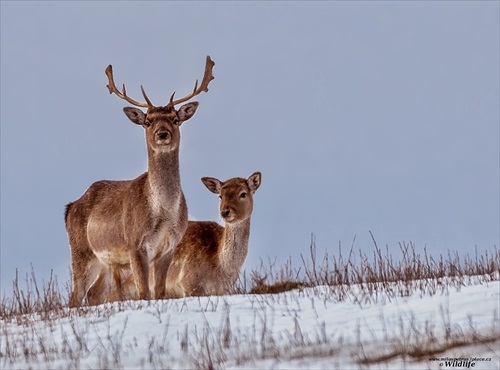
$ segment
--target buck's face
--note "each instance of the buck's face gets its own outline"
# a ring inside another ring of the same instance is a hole
[[[255,172],[246,179],[240,178],[235,178],[222,182],[213,178],[203,177],[202,181],[209,190],[214,193],[219,195],[220,201],[219,209],[221,218],[227,223],[236,223],[248,219],[251,215],[253,208],[253,196],[255,192],[259,187],[261,182],[261,172]]]
[[[155,152],[163,153],[175,150],[179,147],[180,139],[180,126],[186,121],[194,115],[198,106],[198,102],[192,102],[182,106],[178,111],[174,108],[170,106],[162,107],[150,107],[146,114],[139,108],[128,107],[124,108],[124,112],[131,121],[144,127],[146,131],[146,137],[147,145]]]
[[[147,108],[147,114],[137,108],[128,107],[124,108],[124,112],[131,121],[142,126],[146,129],[146,138],[148,147],[148,151],[151,150],[155,153],[167,153],[177,149],[179,147],[180,137],[179,127],[185,121],[191,118],[194,114],[198,106],[198,102],[191,102],[182,106],[179,110],[175,110],[175,106],[188,101],[202,92],[207,92],[210,81],[214,79],[212,72],[213,67],[215,64],[208,55],[206,59],[204,78],[199,86],[197,79],[193,91],[185,97],[174,100],[175,91],[171,96],[169,103],[164,107],[157,107],[152,104],[141,85],[141,89],[145,102],[139,102],[127,96],[125,86],[125,84],[120,92],[114,83],[113,70],[111,64],[106,68],[105,72],[108,79],[108,89],[110,93],[115,93],[119,98],[123,99],[137,107]]]

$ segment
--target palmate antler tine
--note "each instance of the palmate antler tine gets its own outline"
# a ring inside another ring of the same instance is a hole
[[[215,64],[208,55],[206,59],[205,71],[203,79],[201,84],[198,88],[198,81],[197,79],[192,93],[182,98],[177,100],[173,100],[175,92],[171,96],[168,106],[172,107],[179,104],[189,100],[202,92],[208,92],[208,86],[210,82],[214,79],[212,72],[213,67]]]
[[[112,67],[110,64],[106,69],[105,72],[108,78],[108,82],[109,82],[107,86],[110,93],[115,93],[119,97],[136,106],[145,108],[149,108],[153,106],[151,102],[147,97],[141,85],[142,93],[147,102],[139,102],[127,96],[125,86],[123,83],[122,92],[118,90],[114,82]]]

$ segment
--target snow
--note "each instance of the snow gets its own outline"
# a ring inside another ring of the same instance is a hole
[[[0,368],[26,369],[119,368],[147,369],[158,368],[233,368],[286,369],[297,368],[347,369],[351,368],[396,369],[438,369],[460,367],[458,362],[454,367],[442,360],[433,362],[431,358],[473,357],[491,359],[471,361],[468,366],[477,369],[498,369],[500,365],[499,310],[500,282],[478,280],[465,286],[449,288],[435,294],[415,294],[405,297],[381,297],[364,302],[351,293],[348,299],[339,302],[330,287],[322,286],[272,295],[232,295],[217,297],[196,297],[171,300],[122,302],[78,309],[68,309],[57,317],[42,320],[38,315],[27,315],[18,321],[0,320]],[[379,357],[383,353],[390,354],[402,346],[417,348],[431,348],[453,337],[470,338],[474,336],[493,336],[496,340],[485,343],[460,346],[419,358],[399,355],[391,356],[385,361],[362,364],[362,359]]]

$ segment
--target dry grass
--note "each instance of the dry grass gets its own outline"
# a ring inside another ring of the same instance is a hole
[[[328,286],[338,302],[349,298],[362,303],[376,302],[381,299],[386,299],[417,294],[422,296],[441,294],[452,288],[459,289],[465,285],[498,280],[500,271],[500,253],[496,246],[480,255],[476,249],[473,258],[469,255],[459,256],[457,252],[449,252],[446,256],[440,255],[436,257],[429,255],[425,247],[419,254],[413,244],[399,244],[399,250],[402,256],[396,261],[387,247],[383,253],[375,241],[372,256],[354,248],[354,241],[345,258],[341,245],[333,256],[327,252],[319,261],[317,257],[315,239],[312,235],[308,256],[300,255],[301,267],[295,267],[291,258],[280,264],[276,261],[261,262],[260,266],[250,272],[250,280],[244,271],[231,294],[274,294],[297,289],[320,286]],[[65,314],[69,298],[70,284],[66,283],[63,290],[59,287],[57,278],[51,274],[49,280],[39,286],[33,269],[25,278],[25,289],[21,287],[17,271],[13,283],[13,291],[11,296],[4,295],[0,303],[0,317],[5,319],[36,312],[43,319]],[[83,306],[82,313],[87,310]]]
[[[16,269],[16,274],[13,283],[13,291],[11,297],[4,296],[0,304],[0,318],[4,319],[32,313],[37,313],[43,319],[48,319],[58,315],[67,305],[68,301],[67,297],[69,292],[67,288],[64,295],[59,288],[58,282],[52,271],[48,281],[43,281],[40,287],[38,283],[32,266],[30,274],[25,276],[25,289],[21,289],[18,271]]]
[[[258,269],[251,271],[251,287],[247,287],[247,277],[243,275],[235,292],[257,294],[277,293],[293,289],[328,285],[339,302],[351,297],[355,291],[356,300],[366,303],[391,298],[416,294],[427,295],[441,294],[451,288],[459,289],[463,285],[497,280],[500,269],[500,253],[496,247],[479,255],[476,248],[474,256],[460,256],[455,252],[449,252],[446,256],[440,255],[436,258],[428,254],[425,247],[421,253],[417,253],[414,244],[399,244],[401,257],[395,261],[387,246],[384,253],[378,246],[375,240],[371,257],[360,250],[355,251],[353,243],[345,258],[340,244],[336,255],[326,253],[321,260],[317,259],[315,240],[312,236],[309,256],[301,256],[301,268],[294,268],[291,258],[278,267],[276,261],[269,261],[266,265],[262,262]]]
[[[258,366],[267,361],[289,361],[319,358],[337,358],[348,356],[361,367],[387,363],[395,360],[416,361],[444,353],[449,350],[477,344],[498,346],[500,334],[498,312],[492,320],[491,330],[478,332],[472,322],[467,329],[453,325],[447,308],[443,308],[440,327],[430,322],[420,326],[414,318],[400,319],[398,333],[386,334],[383,340],[390,345],[372,347],[360,339],[355,342],[354,352],[345,354],[344,338],[328,335],[323,321],[319,322],[313,335],[306,335],[297,317],[286,338],[275,338],[271,328],[273,324],[263,307],[279,301],[280,305],[293,306],[298,296],[321,290],[330,302],[354,302],[363,306],[378,302],[386,302],[399,297],[445,295],[452,289],[459,291],[466,285],[487,283],[500,280],[500,253],[496,247],[481,254],[477,252],[472,256],[449,252],[445,255],[431,256],[425,248],[419,254],[413,244],[400,244],[399,249],[400,258],[393,258],[388,248],[380,249],[374,239],[372,252],[368,255],[352,245],[346,254],[339,245],[337,253],[317,258],[315,241],[312,236],[309,255],[300,257],[300,265],[296,268],[291,258],[283,263],[268,261],[249,273],[250,279],[244,272],[232,293],[246,295],[257,306],[252,333],[241,332],[237,323],[231,322],[230,305],[221,297],[200,301],[200,310],[204,312],[216,312],[222,301],[224,313],[218,326],[207,319],[203,327],[192,328],[187,324],[179,339],[180,347],[187,360],[186,366],[202,369],[218,369],[227,366]],[[174,305],[181,305],[181,301],[160,301],[118,302],[97,307],[87,306],[71,310],[67,306],[70,287],[67,283],[61,291],[55,275],[39,284],[33,271],[25,277],[24,290],[16,272],[12,295],[3,297],[0,303],[0,366],[5,369],[21,361],[28,364],[38,361],[41,353],[45,362],[61,368],[81,368],[81,359],[98,351],[100,368],[127,368],[122,358],[139,349],[137,344],[124,343],[123,336],[127,326],[126,320],[121,328],[112,327],[110,318],[133,306],[135,310],[145,308],[164,326],[164,336],[148,338],[148,351],[141,363],[142,368],[161,368],[170,367],[169,359],[179,348],[173,349],[168,340],[169,320],[164,314]],[[108,323],[107,336],[91,336],[93,324],[75,319],[93,314]],[[57,331],[55,321],[64,318],[71,322],[70,332],[62,332],[62,345],[54,341],[52,332]],[[7,330],[7,323],[15,323],[25,330],[21,339]],[[34,329],[35,322],[46,321],[48,332],[40,332]],[[343,365],[332,360],[332,367]]]

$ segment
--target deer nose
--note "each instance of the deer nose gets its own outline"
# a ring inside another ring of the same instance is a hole
[[[230,210],[228,209],[224,209],[223,211],[222,209],[220,213],[222,218],[227,218],[230,214]]]
[[[169,137],[170,133],[167,131],[158,131],[157,134],[158,139],[163,140],[167,139]]]

